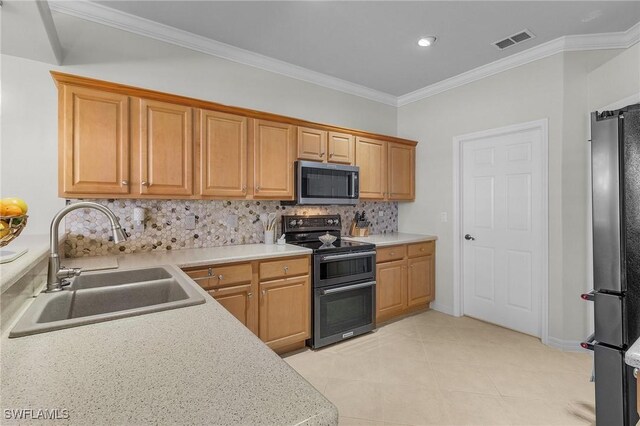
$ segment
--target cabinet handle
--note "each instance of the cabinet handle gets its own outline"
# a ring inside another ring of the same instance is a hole
[[[261,187],[260,189],[260,186],[256,186],[255,189],[256,191],[260,191]]]
[[[221,280],[219,281],[223,280],[223,275],[221,274],[217,276],[218,280]]]
[[[324,157],[325,153],[323,152],[322,151],[319,155],[320,157]]]
[[[248,298],[252,298],[253,295],[250,291],[247,295]]]
[[[426,250],[424,248],[420,248],[420,252],[421,250],[422,252]]]
[[[247,187],[246,185],[242,187],[243,194],[244,193],[248,192],[247,191]]]
[[[121,184],[124,186],[127,186],[129,184],[127,180],[122,180]]]
[[[262,296],[265,297],[266,297],[266,290],[263,289],[261,292]]]
[[[284,273],[287,274],[288,272],[288,268],[289,270],[288,266],[284,266]]]
[[[151,185],[146,181],[142,181],[141,184],[143,186],[147,186],[147,187]]]
[[[330,153],[329,156],[331,159],[334,155],[334,153]]]
[[[391,256],[395,255],[395,252],[390,252],[390,255],[393,255]]]
[[[211,276],[213,275],[213,271],[212,268],[208,268],[208,275]]]

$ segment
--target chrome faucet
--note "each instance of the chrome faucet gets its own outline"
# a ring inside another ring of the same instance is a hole
[[[51,223],[50,232],[50,251],[48,268],[47,287],[46,292],[56,292],[62,290],[63,286],[67,284],[66,279],[81,275],[81,268],[69,268],[61,267],[58,251],[59,242],[58,237],[59,225],[63,217],[70,212],[77,209],[86,208],[92,208],[103,212],[109,219],[111,223],[111,229],[115,243],[119,243],[127,239],[127,235],[121,227],[117,218],[111,210],[106,207],[94,202],[79,202],[67,206],[58,212],[54,217]]]

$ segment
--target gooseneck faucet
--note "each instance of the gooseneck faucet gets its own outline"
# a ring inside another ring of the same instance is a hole
[[[58,252],[59,241],[58,236],[59,225],[63,217],[70,212],[77,209],[88,208],[92,208],[102,212],[107,216],[111,224],[111,229],[115,243],[119,243],[127,239],[127,235],[121,227],[117,218],[111,210],[104,206],[94,202],[80,202],[66,206],[60,210],[54,217],[51,223],[50,232],[50,251],[48,268],[47,287],[46,292],[56,292],[62,290],[65,279],[80,275],[82,269],[78,268],[65,268],[60,266],[60,260]]]

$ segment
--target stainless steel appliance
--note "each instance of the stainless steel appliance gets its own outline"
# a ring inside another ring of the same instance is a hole
[[[312,204],[316,205],[329,204],[355,205],[358,201],[359,195],[359,168],[355,166],[324,163],[309,161],[296,161],[296,204]]]
[[[632,368],[624,363],[625,350],[640,336],[640,103],[613,111],[595,112],[591,114],[592,170],[594,290],[581,296],[585,300],[594,302],[595,323],[594,332],[582,346],[594,351],[594,367],[597,425],[635,425],[639,418],[636,405],[636,386]]]
[[[375,277],[376,253],[374,244],[344,241],[340,237],[342,223],[339,215],[319,215],[315,216],[282,216],[282,227],[286,242],[313,249],[312,285],[313,289],[312,300],[312,323],[313,335],[309,342],[313,348],[318,348],[371,331],[375,328]],[[318,238],[327,233],[338,237],[332,245],[324,245]]]

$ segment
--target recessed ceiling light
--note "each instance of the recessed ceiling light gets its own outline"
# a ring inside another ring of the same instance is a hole
[[[420,38],[418,41],[418,45],[422,47],[426,47],[430,46],[434,44],[436,40],[436,37],[434,36],[425,36],[427,37]]]

